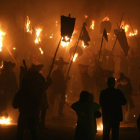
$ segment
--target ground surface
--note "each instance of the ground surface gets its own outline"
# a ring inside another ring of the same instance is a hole
[[[76,123],[76,114],[70,108],[66,106],[64,112],[67,115],[63,118],[61,118],[54,120],[52,120],[48,111],[48,115],[46,118],[46,125],[48,129],[41,132],[40,135],[40,140],[74,140],[74,135]],[[140,105],[139,100],[140,102],[140,96],[134,96],[133,98],[135,101],[135,107],[131,112],[131,114],[136,116],[132,121],[132,122],[126,124],[122,123],[121,122],[120,135],[120,140],[138,140],[139,138],[139,132],[136,126],[136,120],[138,116],[139,112]],[[0,140],[15,140],[16,134],[16,125],[12,125],[8,126],[0,126]],[[102,140],[102,131],[99,130],[96,136],[96,140]],[[25,132],[25,140],[30,140],[30,135],[27,129]],[[99,120],[98,123],[99,126],[101,124],[101,120]],[[71,104],[71,102],[68,102],[68,104]]]

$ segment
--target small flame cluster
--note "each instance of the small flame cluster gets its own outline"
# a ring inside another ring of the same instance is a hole
[[[4,37],[6,33],[4,32],[0,29],[0,53],[2,51],[3,43],[3,35]]]
[[[92,23],[90,27],[93,31],[94,30],[95,22],[96,21],[92,20]]]
[[[107,16],[102,20],[105,21],[109,21],[110,20],[108,16]]]
[[[38,28],[37,30],[36,28],[36,37],[35,42],[36,44],[40,43],[41,39],[40,41],[40,34],[42,30],[43,29]]]
[[[3,67],[3,60],[0,67],[1,70]]]
[[[25,25],[26,27],[26,32],[32,34],[33,30],[31,28],[29,17],[28,15],[27,17],[27,21]]]
[[[43,55],[44,53],[41,47],[39,49],[41,54]]]
[[[85,46],[84,41],[82,41],[82,46],[85,50],[86,46],[86,44]]]
[[[68,46],[72,40],[73,39],[68,38],[70,37],[64,36],[66,37],[62,37],[61,44],[63,47],[68,47]],[[63,41],[64,40],[66,41]]]
[[[127,25],[124,25],[124,21],[122,21],[121,26],[121,28],[125,30],[125,31],[129,37],[134,36],[138,34],[138,30],[134,30],[134,32],[129,32],[128,34],[129,28],[131,26]]]
[[[97,130],[103,130],[103,124],[99,125],[101,126],[97,126]]]
[[[0,125],[7,125],[11,124],[11,118],[7,117],[9,118],[7,118],[3,116],[4,117],[0,118]]]

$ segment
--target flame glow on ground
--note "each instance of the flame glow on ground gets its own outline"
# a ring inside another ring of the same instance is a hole
[[[7,125],[11,124],[11,118],[7,117],[9,118],[1,117],[0,120],[0,125]]]
[[[99,126],[97,126],[97,130],[103,130],[103,125],[102,124]]]
[[[6,33],[2,31],[1,30],[0,28],[0,53],[2,51],[3,43],[3,35],[4,37]]]
[[[74,58],[73,56],[73,61],[74,63],[77,57],[78,57],[78,53],[75,53]]]
[[[43,29],[38,28],[40,29],[36,29],[36,36],[35,43],[37,44],[41,41],[40,38],[40,34],[42,30]]]

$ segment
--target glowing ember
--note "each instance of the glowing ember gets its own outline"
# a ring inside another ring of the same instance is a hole
[[[55,24],[55,26],[58,26],[58,21],[56,21]]]
[[[85,46],[84,41],[82,41],[82,45],[85,50],[86,46],[86,44]]]
[[[138,34],[138,30],[134,30],[134,33],[131,33],[130,31],[129,36],[134,36]]]
[[[97,126],[97,130],[103,130],[103,125],[102,124],[99,126]]]
[[[124,30],[125,28],[125,32],[127,32],[129,28],[129,25],[125,25]]]
[[[39,35],[40,37],[40,31],[41,33],[42,29],[36,29],[36,36],[35,43],[37,44],[41,41]]]
[[[78,57],[78,53],[75,53],[74,58],[73,56],[73,61],[74,63],[77,57]]]
[[[3,67],[3,60],[0,67],[1,70]]]
[[[11,120],[8,116],[8,118],[5,118],[4,115],[1,119],[0,117],[0,124],[3,125],[7,125],[11,124]]]
[[[92,20],[92,24],[91,24],[90,28],[94,30],[95,22],[96,21]]]
[[[26,25],[26,32],[30,33],[31,35],[33,30],[32,31],[30,24],[29,16],[27,16],[27,21],[25,27]]]
[[[84,15],[85,18],[88,18],[88,15]]]
[[[16,50],[15,46],[13,49],[14,50]]]
[[[108,16],[107,16],[102,20],[105,21],[109,21],[110,20]]]
[[[39,49],[42,55],[43,55],[44,52],[43,51],[41,47]]]
[[[3,43],[3,35],[4,37],[6,33],[2,31],[1,30],[0,28],[0,53],[2,51]]]
[[[53,34],[49,37],[52,39],[53,38]]]

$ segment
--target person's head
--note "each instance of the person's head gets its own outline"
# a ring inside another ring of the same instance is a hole
[[[91,94],[87,91],[82,91],[80,95],[80,97],[79,101],[85,102],[89,100],[89,95]]]
[[[107,83],[108,87],[115,87],[115,78],[113,77],[109,77],[107,81]]]

